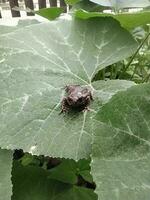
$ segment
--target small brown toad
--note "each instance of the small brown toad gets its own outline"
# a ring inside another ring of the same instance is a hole
[[[68,85],[70,86],[66,86],[65,89],[67,95],[63,99],[61,105],[61,109],[62,107],[61,113],[64,113],[70,111],[70,110],[75,111],[82,111],[89,110],[88,106],[93,99],[91,91],[86,87],[82,87],[79,85]]]

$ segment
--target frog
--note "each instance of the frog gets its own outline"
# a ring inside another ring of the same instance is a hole
[[[92,100],[93,102],[93,98],[91,90],[89,88],[78,85],[67,85],[69,86],[65,86],[65,88],[66,96],[64,97],[63,98],[61,102],[61,112],[59,113],[66,113],[70,111],[86,111],[90,111],[89,106],[91,102]]]

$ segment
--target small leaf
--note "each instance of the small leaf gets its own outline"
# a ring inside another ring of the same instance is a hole
[[[62,9],[64,8],[58,7],[54,7],[50,8],[44,8],[37,11],[35,11],[35,13],[43,17],[48,19],[49,20],[53,20],[60,16],[61,12],[62,14],[64,10]]]
[[[77,164],[77,170],[78,168],[77,173],[78,175],[82,176],[83,179],[88,182],[92,183],[93,181],[92,175],[90,174],[91,170],[90,164],[91,160],[90,159],[86,160],[88,159],[82,159],[78,161]]]
[[[92,182],[92,177],[90,173],[90,160],[82,159],[77,162],[73,161],[75,160],[67,159],[62,159],[62,161],[60,165],[56,166],[56,167],[49,170],[49,176],[47,176],[51,179],[57,180],[65,183],[76,184],[78,183],[78,176],[81,175],[85,181]]]
[[[88,182],[92,183],[93,182],[93,178],[92,175],[91,175],[89,170],[83,170],[85,171],[81,171],[80,174],[84,180],[86,180]]]
[[[104,105],[102,109],[97,113],[95,118],[93,150],[92,157],[92,174],[97,186],[96,188],[96,192],[98,195],[100,200],[109,200],[107,199],[115,200],[117,199],[126,200],[130,199],[141,200],[141,199],[148,200],[150,195],[149,185],[150,179],[150,172],[149,168],[150,164],[150,83],[141,85],[134,86],[124,92],[120,92],[114,96],[112,98],[108,103]]]
[[[30,199],[31,200],[48,200],[46,199],[65,200],[75,199],[80,200],[80,199],[87,200],[96,200],[97,198],[96,194],[93,191],[93,190],[75,186],[48,179],[48,171],[46,171],[40,168],[36,167],[28,166],[24,167],[22,166],[17,162],[14,163],[13,171],[13,175],[12,179],[14,188],[13,189],[13,193],[12,200],[26,200]]]
[[[150,23],[150,12],[148,11],[132,13],[126,13],[112,14],[96,12],[88,12],[84,10],[78,10],[75,12],[75,16],[78,18],[83,19],[87,19],[97,17],[112,17],[120,22],[120,23],[124,28],[129,29],[129,30],[139,26],[143,26],[149,23]]]
[[[78,172],[86,170],[90,170],[90,164],[91,160],[89,159],[80,159],[77,163],[76,161],[77,164]]]
[[[20,160],[22,165],[25,166],[26,166],[32,163],[33,165],[34,161],[34,158],[35,160],[34,156],[33,156],[30,154],[27,153],[23,156],[22,156]]]
[[[77,172],[76,166],[76,162],[72,160],[66,159],[68,160],[63,160],[61,164],[50,170],[49,171],[49,176],[47,176],[51,179],[57,180],[65,183],[76,184],[77,182],[77,176],[76,172]]]
[[[3,200],[9,200],[11,199],[12,191],[11,174],[12,166],[12,162],[13,152],[6,150],[1,150],[0,148],[0,199]]]

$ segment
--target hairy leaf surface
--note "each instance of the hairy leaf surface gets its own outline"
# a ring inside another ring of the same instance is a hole
[[[91,84],[91,80],[97,71],[111,64],[131,55],[135,50],[137,45],[128,32],[121,28],[119,24],[114,20],[110,18],[84,20],[77,20],[73,21],[71,18],[67,20],[63,19],[51,22],[38,24],[19,29],[6,34],[2,34],[0,40],[0,122],[0,146],[12,149],[22,149],[26,152],[38,155],[49,155],[55,157],[61,157],[77,159],[88,157],[91,151],[91,126],[93,113],[114,94],[119,90],[125,89],[134,84],[132,82],[122,81],[99,82]],[[78,84],[89,87],[93,91],[94,100],[91,104],[91,112],[60,115],[61,107],[61,102],[64,95],[64,86],[72,84]],[[104,84],[104,88],[100,87]]]
[[[114,96],[112,98],[108,103],[104,105],[100,112],[97,113],[95,119],[95,124],[94,128],[95,132],[93,145],[92,162],[92,173],[97,186],[96,191],[98,195],[100,200],[107,200],[109,199],[114,200],[118,199],[127,200],[142,200],[140,199],[148,200],[150,195],[149,184],[150,186],[150,172],[149,168],[150,164],[150,84],[144,84],[142,85],[134,86],[126,91],[124,92],[120,92]]]

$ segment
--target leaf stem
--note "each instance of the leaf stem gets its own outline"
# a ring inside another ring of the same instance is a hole
[[[150,35],[150,33],[148,33],[137,49],[136,51],[131,58],[127,64],[123,71],[120,75],[119,78],[121,78],[127,70],[136,56],[137,55],[139,51],[142,47]]]
[[[150,77],[150,74],[148,74],[142,82],[145,83],[143,82],[148,82]]]
[[[131,77],[130,76],[130,80],[132,80],[136,72],[137,68],[137,66],[135,66]]]
[[[102,71],[102,80],[105,80],[105,67]]]
[[[113,79],[113,66],[111,66],[110,75],[110,79]]]

